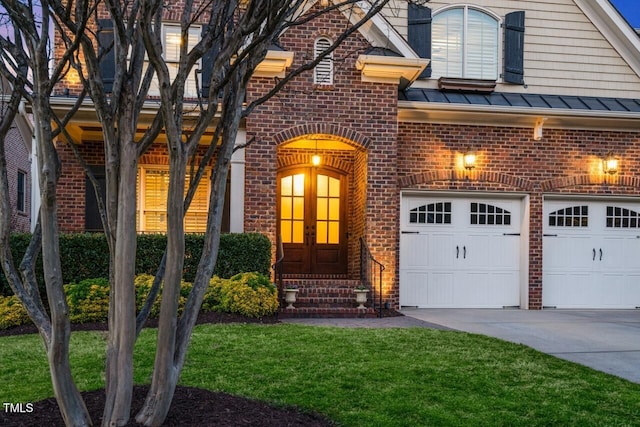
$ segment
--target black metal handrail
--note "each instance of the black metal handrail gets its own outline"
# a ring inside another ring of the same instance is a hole
[[[371,301],[375,309],[376,301],[378,299],[378,316],[382,318],[383,301],[382,284],[383,286],[382,275],[385,269],[384,265],[375,259],[372,255],[366,243],[365,239],[361,237],[360,240],[360,247],[361,267],[360,278],[362,285],[371,291]],[[378,290],[376,290],[376,283],[378,286]]]
[[[277,288],[278,298],[282,304],[284,296],[283,287],[283,268],[284,254],[282,241],[281,236],[278,236],[276,243],[276,262],[271,266],[274,271],[274,281]]]

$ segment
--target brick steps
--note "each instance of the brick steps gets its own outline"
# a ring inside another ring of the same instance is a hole
[[[357,280],[341,279],[320,279],[288,278],[283,280],[284,286],[295,285],[298,289],[294,309],[288,309],[283,296],[280,318],[353,318],[376,317],[376,312],[371,306],[370,302],[364,305],[368,308],[362,309],[357,308],[355,289],[361,282]]]

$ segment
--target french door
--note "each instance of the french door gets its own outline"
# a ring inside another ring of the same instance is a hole
[[[278,232],[282,239],[285,258],[283,268],[285,274],[343,274],[347,272],[347,240],[346,231],[347,179],[345,175],[329,169],[313,167],[291,168],[278,174]]]

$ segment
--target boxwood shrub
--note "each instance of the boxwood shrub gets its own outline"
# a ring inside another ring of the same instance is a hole
[[[278,308],[277,290],[268,277],[258,272],[236,274],[227,280],[216,276],[211,280],[202,305],[202,311],[209,312],[213,311],[240,314],[245,316],[258,318],[275,314]],[[108,319],[109,295],[109,284],[107,279],[97,278],[68,284],[64,287],[72,323],[104,322]],[[0,330],[31,322],[20,301],[14,296],[0,296]],[[142,274],[135,277],[136,309],[140,311],[154,279],[151,275]],[[179,314],[183,310],[189,293],[192,287],[192,283],[183,281],[181,285],[181,295],[179,301]],[[153,319],[158,317],[160,308],[160,296],[153,306],[150,315]]]
[[[64,283],[78,283],[86,279],[101,277],[108,277],[108,250],[105,237],[100,233],[85,234],[64,234],[60,236],[60,248]],[[271,250],[271,243],[266,236],[256,233],[221,234],[219,255],[214,274],[220,277],[229,278],[241,272],[256,271],[266,275],[270,274]],[[146,234],[137,236],[137,247],[136,274],[155,274],[166,245],[166,236],[159,234]],[[185,248],[184,281],[193,281],[204,241],[204,234],[186,234],[185,239]],[[11,247],[14,259],[18,263],[26,250],[31,234],[14,234],[11,239]],[[12,292],[2,272],[0,270],[0,295],[11,295]],[[41,259],[39,259],[36,266],[36,274],[42,291],[44,287]]]

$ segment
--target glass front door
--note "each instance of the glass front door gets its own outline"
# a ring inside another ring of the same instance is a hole
[[[320,168],[298,168],[287,170],[279,175],[278,187],[278,231],[282,239],[284,252],[284,272],[290,274],[339,274],[346,273],[347,267],[346,222],[346,177],[333,171]]]

